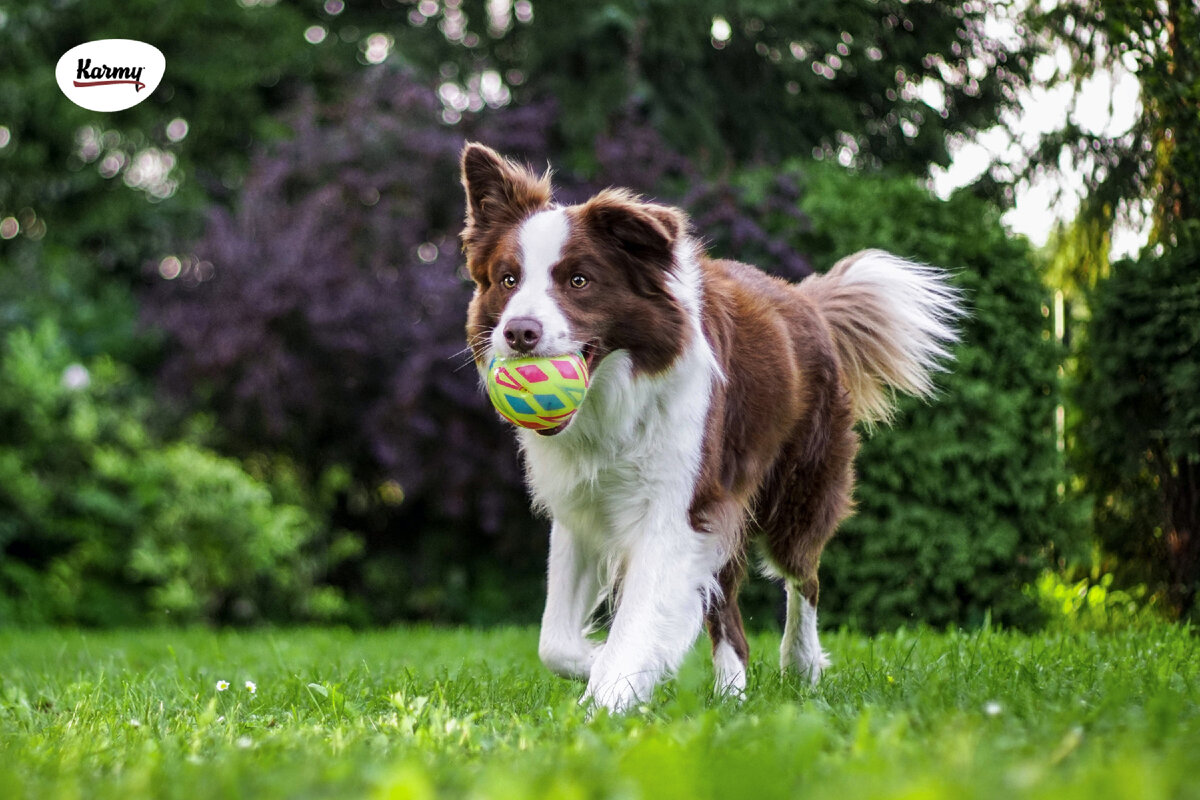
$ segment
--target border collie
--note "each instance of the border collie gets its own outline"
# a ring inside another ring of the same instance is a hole
[[[622,190],[605,190],[580,206],[555,205],[548,173],[540,177],[479,144],[467,144],[460,163],[468,204],[462,242],[475,290],[468,312],[467,337],[481,375],[494,356],[551,356],[580,351],[588,363],[592,385],[577,415],[552,431],[517,431],[535,505],[551,517],[547,598],[539,641],[539,658],[556,674],[587,680],[583,702],[618,712],[649,699],[658,681],[676,669],[705,624],[711,638],[717,691],[744,697],[748,648],[736,599],[751,541],[759,541],[766,571],[784,580],[787,609],[780,664],[815,683],[829,663],[817,636],[818,564],[823,547],[850,511],[857,422],[888,421],[895,390],[928,397],[932,375],[956,338],[953,322],[961,313],[959,295],[940,272],[873,249],[840,260],[829,272],[792,284],[747,265],[708,257],[681,210],[647,202]],[[615,603],[609,634],[602,644],[589,638],[591,615],[606,596]]]

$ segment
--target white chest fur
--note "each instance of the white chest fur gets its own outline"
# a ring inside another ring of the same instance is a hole
[[[662,674],[674,670],[699,630],[705,604],[718,592],[715,575],[728,556],[721,538],[692,530],[689,513],[701,464],[705,426],[715,375],[707,345],[698,337],[670,371],[655,377],[634,377],[628,357],[619,353],[608,356],[573,424],[556,438],[544,439],[531,432],[522,434],[529,479],[536,501],[553,516],[547,601],[539,647],[543,661],[560,674],[588,676],[586,698],[618,711],[648,696]],[[604,593],[615,597],[617,609],[607,643],[599,649],[583,638],[591,611]]]
[[[620,350],[607,356],[596,371],[590,390],[571,424],[562,434],[547,438],[527,430],[520,433],[533,498],[553,519],[548,575],[547,602],[539,645],[542,660],[558,673],[588,677],[587,699],[617,711],[647,697],[662,674],[674,670],[699,631],[706,602],[719,591],[715,576],[728,557],[724,538],[694,531],[689,514],[701,471],[707,418],[720,371],[700,324],[700,277],[689,247],[680,247],[669,288],[690,319],[683,352],[669,369],[656,375],[636,375],[629,354]],[[601,648],[585,638],[587,619],[601,594],[619,585],[616,611],[607,642]]]
[[[656,525],[677,524],[687,516],[699,473],[705,426],[714,377],[707,345],[702,339],[691,344],[673,368],[658,376],[634,377],[628,354],[619,352],[608,356],[598,369],[587,397],[571,427],[557,437],[542,437],[529,431],[521,434],[534,501],[572,531],[576,539],[595,556],[610,558],[626,548],[628,538],[647,535]]]

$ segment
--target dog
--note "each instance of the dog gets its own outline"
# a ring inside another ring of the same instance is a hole
[[[552,672],[588,682],[580,702],[619,713],[648,700],[659,681],[675,671],[706,623],[712,645],[716,691],[744,698],[748,649],[737,599],[750,546],[758,541],[767,573],[782,579],[786,594],[786,621],[780,651],[781,665],[815,684],[830,661],[817,639],[818,563],[824,546],[850,511],[857,424],[889,421],[895,390],[926,397],[955,340],[962,299],[943,272],[873,249],[841,259],[829,272],[792,284],[744,264],[708,257],[680,209],[645,201],[625,190],[607,189],[582,204],[566,207],[553,203],[550,173],[539,176],[481,144],[468,143],[460,160],[468,210],[461,241],[475,290],[467,311],[467,339],[482,376],[492,358],[582,353],[592,379],[587,395],[576,415],[550,431],[517,431],[534,504],[551,518],[547,595],[537,652]],[[590,639],[592,615],[607,596],[614,603],[609,634],[602,645]]]

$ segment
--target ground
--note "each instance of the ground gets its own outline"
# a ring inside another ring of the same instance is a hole
[[[501,798],[956,798],[1200,798],[1200,639],[1192,629],[1164,626],[1116,633],[904,632],[872,637],[844,632],[824,637],[835,663],[817,689],[776,673],[777,633],[753,636],[748,699],[743,703],[712,698],[705,642],[700,642],[677,679],[637,714],[588,721],[575,703],[583,684],[553,677],[537,663],[535,629],[401,629],[363,633],[345,630],[181,631],[122,632],[0,631],[0,798],[496,797]]]

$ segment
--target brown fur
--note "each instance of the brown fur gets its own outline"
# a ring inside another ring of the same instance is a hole
[[[685,317],[678,305],[670,301],[666,283],[672,262],[672,249],[683,226],[681,216],[672,209],[640,203],[624,191],[605,191],[568,213],[572,223],[581,234],[572,237],[554,274],[556,286],[564,286],[569,275],[579,272],[590,278],[590,285],[582,292],[560,289],[555,296],[575,330],[587,332],[586,339],[600,343],[602,355],[620,349],[631,353],[636,370],[649,374],[667,369],[687,345]]]
[[[462,240],[472,278],[481,286],[489,286],[497,277],[491,274],[504,260],[497,252],[510,238],[516,225],[524,218],[548,206],[551,200],[551,189],[549,172],[538,179],[528,170],[481,146],[469,146],[464,150],[461,162],[463,184],[467,194],[467,215]]]
[[[944,356],[948,354],[937,342],[941,335],[933,333],[934,344],[924,355],[911,349],[912,339],[928,336],[932,331],[897,320],[893,307],[903,299],[895,297],[889,287],[851,278],[848,274],[858,260],[873,251],[862,251],[842,259],[826,273],[810,276],[799,285],[800,292],[820,310],[831,331],[832,339],[843,367],[842,374],[851,398],[855,418],[868,422],[889,422],[894,408],[894,389],[918,396],[928,396],[932,391],[931,373],[938,367],[927,358],[931,355]],[[945,323],[956,315],[957,292],[936,280],[928,268],[918,268],[916,272],[930,294],[948,302],[940,308],[929,309],[938,323]]]
[[[779,572],[801,584],[805,597],[815,604],[818,592],[817,569],[821,551],[851,507],[852,460],[858,446],[850,398],[840,374],[838,355],[828,327],[816,306],[791,285],[746,265],[721,260],[702,263],[705,288],[703,316],[705,331],[727,380],[714,389],[706,437],[704,468],[691,511],[696,530],[712,528],[705,520],[734,516],[739,525],[719,524],[725,536],[734,537],[733,552],[745,553],[744,519],[752,517],[761,531],[768,558]],[[735,600],[743,569],[719,574],[724,596],[709,613],[709,629],[714,651],[724,638],[738,650],[746,642]]]

